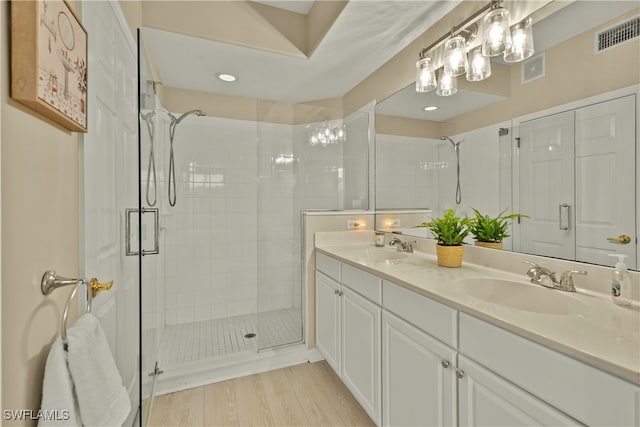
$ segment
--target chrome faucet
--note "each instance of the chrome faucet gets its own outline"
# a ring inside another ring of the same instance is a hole
[[[562,273],[559,280],[556,277],[556,273],[553,272],[546,268],[525,260],[520,260],[523,262],[533,266],[525,273],[530,277],[530,282],[554,289],[570,292],[577,292],[573,280],[573,275],[576,274],[587,275],[587,272],[583,270],[572,270]]]
[[[413,253],[414,249],[413,249],[415,244],[417,243],[416,241],[408,242],[404,242],[395,236],[388,244],[389,246],[396,247],[397,250],[403,252],[409,253]]]

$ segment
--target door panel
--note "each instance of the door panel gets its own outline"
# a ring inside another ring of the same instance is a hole
[[[576,186],[576,260],[611,266],[613,261],[607,255],[611,253],[620,253],[628,255],[626,262],[630,268],[635,268],[637,247],[635,243],[636,217],[634,202],[636,192],[635,161],[635,94],[626,97],[593,105],[576,110],[575,140]],[[629,244],[607,241],[607,237],[616,237],[623,234],[632,238]]]
[[[381,375],[380,348],[381,308],[347,288],[343,286],[341,295],[342,315],[342,380],[353,394],[376,424],[379,425],[381,412],[381,388],[380,379]]]
[[[574,194],[574,113],[571,111],[523,123],[520,127],[519,165],[520,169],[519,200],[520,212],[531,217],[523,219],[520,228],[520,252],[569,259],[575,259]]]
[[[340,287],[338,283],[320,273],[316,273],[316,346],[339,377],[341,374],[341,345],[340,338],[341,334],[340,329],[340,299],[337,294]]]
[[[132,422],[139,404],[138,345],[139,339],[138,315],[137,258],[124,256],[124,207],[137,205],[137,71],[134,45],[118,4],[113,2],[84,2],[83,7],[83,23],[92,37],[88,37],[89,47],[88,69],[94,70],[88,80],[89,131],[84,137],[82,148],[82,166],[83,254],[82,267],[84,277],[98,277],[101,281],[114,280],[114,286],[110,291],[102,292],[94,300],[91,311],[101,322],[118,369],[130,396],[132,411],[128,425]]]

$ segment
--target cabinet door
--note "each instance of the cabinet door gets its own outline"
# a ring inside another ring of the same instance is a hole
[[[380,343],[381,308],[368,300],[347,288],[342,287],[342,380],[376,424],[380,426],[381,400],[381,387],[380,380],[381,376],[380,357],[381,348]]]
[[[459,369],[462,373],[458,383],[459,397],[458,401],[459,409],[459,426],[486,426],[491,427],[506,426],[510,427],[523,426],[577,426],[581,424],[559,411],[463,356],[459,354],[458,363]]]
[[[328,363],[334,370],[339,377],[341,373],[340,357],[341,351],[340,328],[340,285],[320,272],[316,272],[316,346],[323,355]]]
[[[456,355],[455,351],[391,313],[383,311],[382,320],[383,426],[447,426],[456,425],[456,380],[455,365]]]

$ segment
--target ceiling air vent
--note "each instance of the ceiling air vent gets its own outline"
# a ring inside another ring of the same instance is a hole
[[[635,38],[640,35],[640,16],[637,16],[626,21],[596,33],[595,44],[596,53],[598,53],[627,41]]]

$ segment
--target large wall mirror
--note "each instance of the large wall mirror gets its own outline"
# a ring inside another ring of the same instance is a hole
[[[640,268],[638,247],[640,200],[638,184],[640,51],[638,37],[598,52],[597,33],[610,29],[618,37],[620,24],[629,23],[637,27],[640,10],[635,1],[574,1],[533,24],[535,55],[521,63],[510,64],[492,59],[492,77],[481,82],[467,82],[464,75],[458,77],[458,93],[447,97],[437,96],[435,92],[417,93],[413,83],[376,104],[376,163],[375,168],[376,210],[411,209],[430,209],[434,217],[453,207],[460,215],[473,216],[473,207],[489,217],[501,212],[526,214],[530,217],[512,224],[510,237],[504,240],[504,249],[527,253],[605,265],[614,265],[609,253],[625,253],[629,268]],[[396,231],[404,234],[425,235],[425,229],[415,229],[413,224],[404,224]]]

